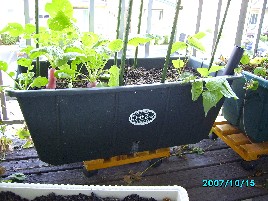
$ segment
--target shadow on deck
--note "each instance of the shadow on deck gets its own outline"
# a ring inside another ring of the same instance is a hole
[[[124,179],[131,172],[135,173],[144,171],[149,165],[148,161],[141,162],[114,167],[99,170],[97,174],[89,178],[83,174],[83,163],[76,163],[57,166],[52,166],[39,160],[38,156],[34,148],[30,149],[16,150],[7,154],[5,160],[1,164],[6,170],[5,177],[14,173],[23,173],[27,175],[26,183],[74,184],[91,185],[133,185],[136,186],[171,185],[176,185],[184,187],[187,191],[191,201],[214,200],[251,200],[255,201],[268,200],[268,189],[267,185],[268,173],[268,157],[264,156],[258,159],[256,169],[248,171],[242,168],[241,164],[242,158],[237,154],[223,142],[220,139],[214,140],[205,139],[200,142],[191,146],[199,147],[205,150],[204,154],[185,154],[183,157],[173,156],[163,159],[162,164],[157,167],[148,169],[142,176],[140,180],[135,180],[130,184],[126,183]],[[256,183],[256,187],[247,187],[247,182],[241,187],[230,187],[230,184],[226,187],[203,187],[204,184],[203,180],[233,180],[248,181],[252,180]]]

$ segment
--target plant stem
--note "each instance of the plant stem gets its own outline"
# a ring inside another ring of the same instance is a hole
[[[138,30],[137,34],[140,34],[141,24],[143,9],[143,5],[144,1],[142,0],[141,1],[140,8],[139,19],[138,26]],[[138,45],[135,50],[134,66],[136,69],[137,65],[137,61],[138,51]]]
[[[175,14],[173,23],[172,30],[169,43],[168,46],[168,48],[165,62],[162,75],[161,83],[164,83],[165,82],[167,70],[169,63],[171,51],[174,38],[175,32],[177,25],[178,18],[181,2],[181,0],[178,0],[177,2]]]
[[[116,39],[120,38],[119,37],[120,29],[120,19],[122,7],[122,0],[119,0],[118,10],[117,23],[116,35]],[[114,65],[118,66],[117,65],[117,54],[119,53],[115,52],[114,59]]]
[[[129,0],[129,4],[128,11],[127,21],[124,35],[124,40],[122,56],[121,61],[120,73],[119,80],[119,84],[121,87],[124,83],[123,84],[123,79],[125,68],[125,64],[126,54],[128,39],[129,32],[131,20],[131,16],[132,10],[133,0]]]
[[[39,0],[35,0],[35,20],[36,30],[36,34],[39,34],[39,6],[38,4]],[[39,57],[37,57],[36,60],[36,76],[40,76],[40,64]],[[37,42],[36,44],[36,48],[39,48],[39,38],[36,38]]]
[[[231,0],[228,0],[227,4],[223,18],[219,32],[217,36],[216,42],[214,47],[211,59],[209,65],[208,70],[210,69],[214,61],[214,59],[218,45],[220,39],[222,34],[224,24],[226,19],[230,4]]]

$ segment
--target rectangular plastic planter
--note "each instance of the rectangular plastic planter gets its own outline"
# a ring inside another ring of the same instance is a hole
[[[77,195],[80,193],[88,195],[91,195],[92,192],[99,197],[105,198],[106,197],[112,197],[122,199],[127,196],[133,194],[137,194],[142,197],[149,198],[153,197],[157,200],[162,200],[165,198],[169,198],[173,201],[187,201],[189,200],[187,192],[183,187],[177,186],[97,186],[75,185],[63,185],[41,184],[30,184],[8,183],[0,183],[0,191],[10,191],[22,197],[30,200],[35,198],[35,197],[44,195],[45,196],[51,193],[54,193],[58,195]]]
[[[109,158],[113,156],[128,154],[138,151],[146,151],[198,142],[203,139],[207,138],[213,124],[223,103],[222,99],[217,106],[212,108],[206,117],[205,116],[201,96],[198,101],[192,101],[191,92],[191,83],[175,83],[141,85],[117,87],[51,90],[13,91],[9,91],[9,95],[16,97],[19,103],[33,140],[40,159],[45,162],[56,165],[102,158]],[[197,61],[192,60],[193,64],[199,67]]]
[[[245,76],[233,81],[232,88],[239,98],[238,100],[230,99],[226,99],[224,103],[223,112],[225,119],[232,124],[236,126],[252,139],[253,142],[261,142],[268,141],[268,81],[253,74],[245,71],[243,74]],[[244,87],[246,81],[252,79],[258,81],[259,85],[258,89],[256,91],[250,90],[246,91],[243,87]]]

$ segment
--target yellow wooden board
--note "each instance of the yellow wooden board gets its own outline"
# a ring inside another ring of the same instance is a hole
[[[262,155],[267,155],[268,153],[268,142],[256,143],[252,142],[248,137],[237,128],[231,125],[226,121],[221,120],[219,123],[216,121],[213,126],[212,131],[228,145],[245,160],[247,161],[256,160]]]

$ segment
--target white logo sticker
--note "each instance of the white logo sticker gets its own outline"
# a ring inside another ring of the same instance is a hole
[[[153,122],[156,117],[156,113],[152,110],[148,109],[141,109],[143,110],[138,110],[134,112],[129,116],[129,120],[131,124],[136,125],[145,125],[150,123]]]

